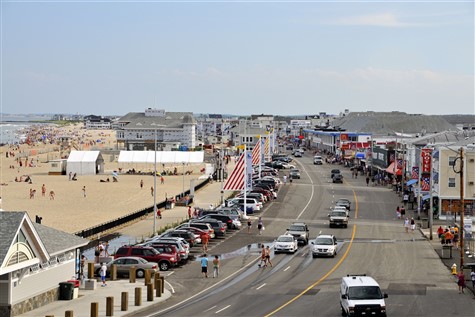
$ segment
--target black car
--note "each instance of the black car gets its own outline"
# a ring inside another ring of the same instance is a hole
[[[341,174],[340,170],[338,169],[332,169],[331,172],[331,178],[332,178],[337,174]]]
[[[233,219],[228,215],[222,214],[215,212],[213,213],[209,213],[205,215],[205,218],[210,218],[215,219],[221,221],[226,224],[228,229],[234,229],[235,227],[233,223]]]
[[[343,183],[343,176],[340,174],[335,174],[332,179],[333,183]]]

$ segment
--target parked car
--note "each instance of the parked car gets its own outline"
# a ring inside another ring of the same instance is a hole
[[[189,251],[183,243],[177,239],[168,239],[162,238],[164,239],[147,242],[142,245],[151,247],[167,245],[171,246],[175,246],[177,250],[179,255],[179,259],[178,261],[182,263],[186,263],[189,257]]]
[[[243,210],[244,202],[245,200],[247,207],[251,207],[252,209],[251,214],[253,211],[257,211],[261,209],[261,204],[254,198],[246,198],[246,201],[243,197],[239,198],[238,196],[238,198],[234,198],[229,200],[227,200],[226,205],[229,207],[237,206]],[[249,213],[249,210],[246,211]]]
[[[216,236],[213,227],[209,224],[205,223],[201,223],[195,222],[190,221],[182,226],[187,226],[197,228],[209,233],[211,239],[214,239]]]
[[[188,231],[184,230],[171,230],[166,232],[160,237],[180,237],[186,240],[186,241],[192,248],[195,244],[195,238],[194,234]]]
[[[110,275],[110,270],[112,265],[116,265],[117,273],[118,276],[129,275],[131,267],[135,267],[136,271],[135,273],[137,278],[143,278],[145,275],[145,270],[150,270],[154,274],[158,272],[158,264],[154,262],[150,262],[142,258],[138,257],[120,257],[122,258],[115,259],[111,261],[106,264],[107,268],[107,274]],[[101,264],[96,262],[94,265],[94,271],[97,276],[101,275],[100,274]]]
[[[283,234],[285,235],[280,235],[276,240],[274,244],[274,253],[276,254],[280,252],[287,252],[294,253],[297,251],[298,247],[298,242],[293,235],[287,234]]]
[[[311,242],[312,246],[312,254],[313,258],[317,257],[318,256],[328,256],[333,257],[337,255],[337,241],[334,235],[319,235],[315,240]]]
[[[150,245],[159,252],[169,254],[174,256],[177,258],[177,262],[182,262],[181,259],[181,257],[178,249],[177,246],[173,245],[163,244],[152,244],[154,245]]]
[[[204,218],[210,218],[215,219],[221,221],[227,225],[227,229],[240,229],[241,227],[241,223],[237,218],[233,219],[230,215],[221,214],[217,213],[212,213],[214,214],[207,214]],[[203,218],[199,218],[200,220],[203,219]]]
[[[205,218],[194,220],[191,221],[192,224],[197,223],[206,223],[212,226],[213,229],[216,236],[223,236],[227,233],[226,232],[227,225],[221,221],[214,219],[205,217]]]
[[[144,246],[121,246],[117,251],[113,258],[117,259],[123,257],[134,256],[142,258],[150,262],[158,263],[160,270],[165,271],[177,265],[178,261],[174,256],[165,253],[161,253],[156,250],[152,247]]]
[[[223,213],[223,214],[236,216],[239,218],[241,218],[242,214],[241,210],[237,207],[218,207],[215,211],[219,213]]]

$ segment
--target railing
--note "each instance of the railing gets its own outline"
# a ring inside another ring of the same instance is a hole
[[[74,233],[76,235],[83,238],[88,238],[110,230],[114,228],[118,227],[142,217],[154,212],[153,204],[152,206],[146,208],[126,215],[110,221],[100,224],[96,226],[79,231]],[[207,184],[209,183],[209,178],[200,183],[195,186],[195,191],[199,190]],[[167,201],[162,201],[157,204],[157,209],[164,209]],[[180,193],[177,197],[189,195],[191,190],[188,190],[183,193]]]

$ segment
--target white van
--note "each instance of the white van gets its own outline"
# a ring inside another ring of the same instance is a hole
[[[253,212],[254,211],[258,211],[261,210],[261,203],[256,200],[257,199],[251,198],[246,198],[246,206],[247,208],[252,207]],[[243,197],[241,198],[234,198],[227,201],[227,207],[238,206],[240,207],[244,205],[244,199]]]
[[[347,275],[347,277],[343,277],[340,288],[340,302],[342,314],[346,316],[386,316],[386,305],[384,299],[388,297],[388,295],[382,292],[378,283],[371,277],[364,275]]]
[[[321,165],[323,164],[323,160],[321,156],[316,155],[315,157],[314,155],[314,165]]]

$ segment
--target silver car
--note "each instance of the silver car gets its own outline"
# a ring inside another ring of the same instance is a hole
[[[136,278],[143,278],[145,275],[145,270],[150,269],[154,275],[159,271],[158,264],[154,262],[149,262],[143,258],[135,257],[121,257],[111,261],[106,264],[107,268],[107,274],[110,274],[110,270],[112,265],[116,265],[117,271],[117,275],[129,275],[130,270],[131,266],[136,268]],[[99,275],[101,265],[97,263],[94,266],[94,271],[96,275]]]

